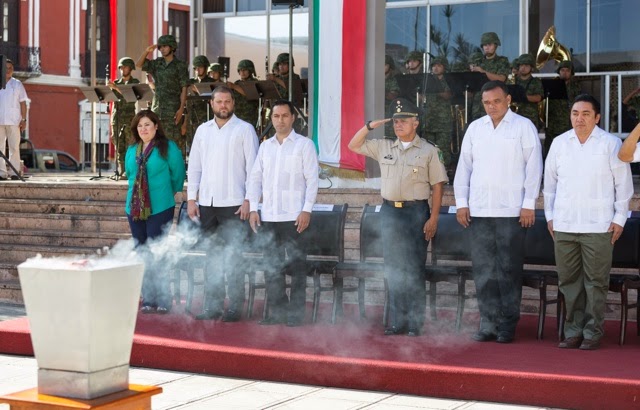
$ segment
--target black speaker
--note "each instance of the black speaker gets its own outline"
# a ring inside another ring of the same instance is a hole
[[[304,2],[304,0],[272,0],[272,5],[275,6],[288,6],[292,5],[297,6],[303,6]]]
[[[223,77],[229,77],[230,73],[230,59],[229,57],[225,57],[219,56],[218,58],[218,62],[223,68]]]
[[[0,55],[0,89],[4,89],[6,86],[6,69],[7,71],[6,63],[7,59],[4,55]]]

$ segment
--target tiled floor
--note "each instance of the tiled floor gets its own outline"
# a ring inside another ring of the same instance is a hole
[[[136,384],[157,385],[163,387],[163,393],[153,397],[153,409],[187,409],[191,410],[220,409],[264,409],[299,410],[329,409],[333,410],[364,409],[414,410],[419,409],[450,410],[454,409],[477,410],[494,409],[501,410],[534,409],[534,407],[440,399],[378,392],[350,390],[239,379],[139,368],[133,368],[130,373],[130,382]],[[37,366],[35,358],[4,355],[0,355],[0,395],[6,394],[35,387],[37,383]],[[25,315],[24,309],[20,307],[0,304],[0,321]],[[8,405],[0,404],[0,410],[8,410]]]

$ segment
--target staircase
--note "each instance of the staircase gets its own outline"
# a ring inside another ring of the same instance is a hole
[[[126,181],[90,181],[88,176],[82,178],[75,174],[72,178],[50,176],[32,177],[26,182],[14,181],[0,183],[0,302],[23,304],[18,277],[17,265],[39,254],[45,257],[60,257],[84,254],[93,254],[100,248],[113,246],[118,240],[130,238],[130,231],[124,209],[127,190]]]

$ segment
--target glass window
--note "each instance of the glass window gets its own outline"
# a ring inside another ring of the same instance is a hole
[[[293,71],[301,76],[301,78],[307,78],[308,74],[309,58],[308,54],[309,44],[308,32],[309,26],[309,13],[293,13],[293,52],[294,64]],[[279,53],[289,53],[289,14],[271,15],[270,38],[271,36],[270,53],[272,66],[276,59]]]
[[[519,55],[519,0],[502,0],[497,1],[437,6],[431,7],[431,53],[436,56],[445,55],[454,69],[457,64],[465,67],[471,53],[475,51],[481,51],[480,39],[482,34],[489,31],[496,32],[500,39],[501,44],[496,54],[508,57],[510,61]]]
[[[203,13],[217,13],[234,12],[234,0],[202,0],[203,3],[202,6]]]
[[[272,10],[276,11],[277,10],[285,10],[289,8],[289,6],[288,4],[276,5],[272,4],[272,0],[268,2],[273,5],[272,6]],[[308,0],[304,0],[303,3],[302,7],[308,7]],[[248,0],[250,1],[252,0]]]
[[[426,21],[427,7],[412,7],[408,8],[386,9],[385,52],[393,58],[398,63],[403,64],[408,53],[415,50],[422,52],[426,51],[427,25]]]
[[[266,4],[265,0],[237,0],[237,11],[241,12],[244,11],[266,11]]]
[[[640,3],[636,0],[591,0],[591,71],[627,71],[640,69],[640,48],[637,43],[640,37],[640,25],[637,20],[640,15]]]
[[[571,52],[576,72],[586,72],[586,0],[535,0],[530,2],[529,13],[530,20],[529,49],[532,54],[536,54],[541,40],[551,26],[555,25],[557,43]],[[549,60],[540,71],[544,73],[550,73],[556,70],[557,64]]]

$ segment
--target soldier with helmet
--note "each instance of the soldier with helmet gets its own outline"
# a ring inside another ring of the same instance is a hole
[[[490,81],[500,81],[505,82],[511,70],[511,65],[507,57],[497,55],[497,49],[501,44],[499,37],[495,32],[484,32],[481,37],[481,46],[483,50],[484,56],[479,63],[472,63],[470,66],[470,71],[475,72],[479,72],[485,74]],[[472,119],[474,120],[486,115],[484,108],[481,102],[482,96],[478,91],[474,96],[473,102]]]
[[[423,74],[423,66],[424,56],[422,52],[416,51],[412,51],[406,56],[405,62],[406,74]]]
[[[425,93],[426,112],[425,117],[425,138],[439,147],[442,155],[442,159],[446,169],[450,172],[452,167],[451,158],[451,142],[452,122],[451,103],[452,93],[444,77],[448,67],[448,62],[446,57],[435,57],[430,62],[430,67],[433,76],[429,78],[434,80],[439,84],[440,92],[436,93]]]
[[[541,80],[532,76],[533,70],[536,64],[535,59],[531,54],[521,54],[517,60],[518,74],[515,83],[524,89],[527,101],[518,103],[518,109],[517,113],[529,119],[538,130],[539,128],[539,118],[538,103],[543,100],[544,92]]]
[[[185,150],[185,139],[181,132],[181,125],[186,105],[188,78],[188,67],[186,62],[178,59],[174,54],[177,47],[177,41],[173,35],[161,35],[156,44],[148,46],[138,60],[136,66],[151,75],[155,86],[155,92],[151,108],[160,118],[166,136],[177,143],[184,154]],[[148,55],[157,49],[162,56],[152,60],[147,59]]]
[[[209,77],[213,79],[214,82],[221,82],[224,69],[222,65],[218,63],[212,63],[209,67],[207,73]]]
[[[559,79],[564,81],[567,93],[567,99],[549,99],[548,116],[548,126],[545,130],[545,134],[544,149],[543,153],[545,157],[548,152],[555,137],[564,133],[572,128],[570,112],[575,98],[582,93],[581,88],[574,76],[574,67],[572,61],[561,61],[556,71]]]
[[[212,118],[209,109],[209,100],[199,100],[193,97],[187,102],[188,126],[186,131],[187,146],[191,146],[192,139],[198,126]],[[206,74],[210,65],[208,58],[203,55],[198,55],[192,60],[192,65],[195,72],[195,76],[189,80],[189,86],[198,83],[212,83],[215,81]]]
[[[256,127],[258,122],[258,114],[259,105],[257,100],[253,101],[247,101],[244,89],[239,85],[247,81],[257,81],[255,67],[252,61],[247,59],[243,59],[237,64],[237,69],[240,79],[231,84],[232,83],[227,84],[234,90],[235,108],[235,112],[236,116]]]
[[[133,77],[131,72],[135,70],[135,62],[129,57],[122,57],[118,63],[118,68],[120,72],[120,78],[107,84],[118,98],[113,104],[111,118],[112,142],[116,148],[116,177],[125,177],[124,159],[131,135],[131,122],[136,112],[136,103],[126,101],[117,88],[118,85],[135,84],[141,83],[138,79]]]
[[[400,88],[396,76],[396,69],[394,59],[389,55],[385,55],[385,64],[384,68],[385,78],[385,112],[389,112],[391,105],[400,93]],[[385,138],[395,139],[392,122],[385,123]]]
[[[300,80],[300,76],[292,71],[295,65],[295,61],[292,57],[291,60],[292,67],[289,67],[289,53],[282,53],[277,56],[276,62],[278,65],[278,76],[269,75],[267,79],[274,81],[278,90],[280,94],[284,99],[288,98],[289,77],[290,73],[293,73],[293,78],[299,80]]]

